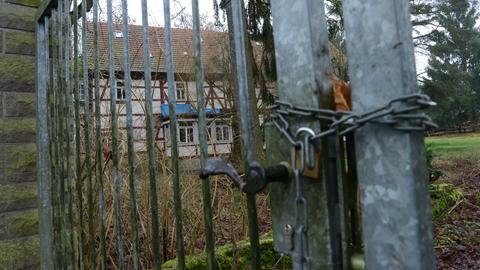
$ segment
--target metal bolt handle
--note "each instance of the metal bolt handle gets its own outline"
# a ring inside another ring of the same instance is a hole
[[[214,175],[228,175],[239,188],[243,192],[250,194],[256,194],[263,190],[269,182],[283,182],[287,180],[290,174],[290,169],[287,163],[282,163],[278,165],[265,168],[258,162],[254,161],[250,164],[247,173],[247,181],[243,180],[231,163],[229,163],[222,159],[208,159],[200,174],[200,178],[204,179]]]

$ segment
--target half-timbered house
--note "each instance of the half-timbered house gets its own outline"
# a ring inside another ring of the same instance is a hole
[[[114,50],[116,83],[113,87],[109,85],[108,58],[108,33],[106,24],[100,24],[99,37],[101,72],[100,86],[101,98],[101,118],[103,127],[110,127],[111,116],[110,112],[111,92],[116,95],[116,109],[118,117],[118,126],[121,131],[126,129],[125,86],[123,68],[123,39],[128,38],[130,49],[131,80],[134,136],[134,146],[136,151],[146,151],[146,143],[145,85],[144,80],[144,70],[142,26],[136,25],[129,25],[129,37],[122,36],[122,25],[114,25]],[[228,34],[222,32],[202,31],[202,59],[205,71],[205,81],[204,86],[208,121],[209,149],[209,155],[224,155],[231,153],[233,139],[231,119],[232,100],[228,91],[227,73],[229,72],[228,53]],[[178,137],[180,157],[194,157],[199,155],[199,146],[197,117],[196,92],[192,37],[192,29],[173,29],[173,54],[175,75],[176,111],[178,122]],[[170,156],[170,124],[168,118],[169,114],[164,33],[164,29],[159,27],[149,27],[150,55],[152,66],[153,111],[155,120],[156,136],[157,145],[166,156]],[[90,80],[89,86],[90,96],[93,97],[94,80]],[[89,31],[87,47],[93,43],[93,33]],[[111,130],[103,129],[107,138]],[[124,132],[120,132],[121,136],[126,136]],[[80,97],[86,96],[81,92]],[[90,97],[90,104],[94,103]],[[253,46],[261,46],[259,43]],[[79,88],[83,91],[84,87]]]

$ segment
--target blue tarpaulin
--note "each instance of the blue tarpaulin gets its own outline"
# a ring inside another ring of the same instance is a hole
[[[175,109],[177,117],[178,116],[191,116],[195,117],[198,115],[198,111],[190,104],[176,104],[176,109]],[[162,120],[168,119],[169,115],[169,109],[168,104],[161,104],[160,107]],[[221,109],[206,108],[205,110],[208,117],[209,116],[213,116],[220,115],[221,113]]]

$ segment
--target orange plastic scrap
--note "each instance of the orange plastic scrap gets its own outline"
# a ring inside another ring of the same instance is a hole
[[[352,106],[351,103],[351,90],[349,84],[339,79],[334,75],[332,75],[328,77],[332,84],[334,92],[334,96],[336,108],[336,110],[351,111]]]

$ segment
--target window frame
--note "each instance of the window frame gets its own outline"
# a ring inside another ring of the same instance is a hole
[[[123,80],[116,80],[115,85],[116,101],[117,103],[122,102],[123,102],[126,100],[126,96],[125,85]],[[120,96],[119,93],[119,88],[120,90]],[[121,86],[118,85],[121,84]]]
[[[215,134],[215,138],[214,142],[219,143],[231,143],[232,141],[232,137],[231,122],[227,120],[215,120],[213,125],[211,127],[211,133]],[[219,135],[219,130],[221,135],[222,136],[217,136]]]
[[[176,101],[188,101],[188,91],[186,82],[180,81],[176,81],[175,84],[175,93]],[[179,92],[178,87],[180,84],[183,88],[183,92],[182,97],[179,97]]]
[[[196,144],[195,127],[195,122],[193,121],[178,121],[178,129],[177,127],[178,137],[177,135],[179,145],[189,145]],[[182,133],[183,131],[183,135],[182,137]]]
[[[86,90],[83,84],[83,82],[79,82],[78,85],[78,100],[80,103],[85,102],[86,94]]]

